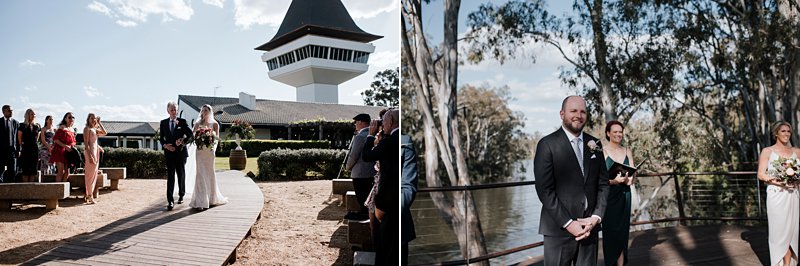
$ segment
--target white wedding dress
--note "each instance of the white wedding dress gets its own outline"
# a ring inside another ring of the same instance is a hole
[[[210,206],[226,204],[228,201],[221,193],[218,186],[215,171],[215,153],[216,145],[211,148],[199,149],[194,145],[190,145],[189,153],[190,153],[186,166],[187,170],[187,177],[186,184],[188,188],[191,181],[194,183],[194,189],[191,195],[192,199],[189,206],[193,208],[209,208]],[[213,128],[214,123],[210,123],[209,127]],[[189,169],[197,171],[191,174]],[[190,180],[189,176],[194,177],[194,180]]]
[[[766,202],[768,222],[768,239],[770,255],[770,265],[782,265],[784,256],[787,250],[791,247],[793,254],[793,258],[790,265],[797,265],[798,240],[800,225],[800,193],[798,189],[792,189],[788,190],[774,185],[767,186],[767,198]],[[770,164],[767,170],[773,170],[774,168],[771,163],[779,158],[776,152],[771,152],[769,160]],[[794,153],[790,158],[798,158]]]

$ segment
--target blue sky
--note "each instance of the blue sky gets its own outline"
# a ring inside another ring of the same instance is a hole
[[[561,101],[568,95],[576,94],[575,90],[567,88],[558,78],[560,66],[570,66],[555,49],[539,44],[520,47],[521,53],[515,58],[507,61],[501,65],[497,60],[487,60],[477,65],[467,63],[459,67],[459,74],[458,81],[459,85],[469,84],[474,85],[488,85],[492,87],[509,86],[511,95],[515,100],[510,103],[510,109],[524,113],[526,120],[525,132],[532,133],[538,131],[546,135],[558,128],[561,124],[559,113]],[[442,42],[443,28],[443,1],[432,1],[424,6],[423,19],[424,26],[433,40],[432,45],[437,45]],[[468,14],[477,10],[480,5],[489,1],[462,1],[459,16],[459,36],[463,36],[467,29],[466,22]],[[572,1],[546,1],[546,8],[552,13],[559,16],[565,13],[572,14]],[[497,5],[507,1],[490,1]],[[536,61],[531,60],[531,55],[536,55]]]
[[[227,97],[237,97],[240,91],[251,93],[260,99],[295,100],[295,88],[269,79],[266,65],[260,58],[262,51],[253,50],[273,37],[290,3],[286,0],[108,0],[74,1],[12,0],[0,2],[0,83],[4,104],[10,104],[15,110],[14,117],[21,121],[26,108],[37,110],[37,121],[42,123],[46,115],[53,115],[57,123],[66,111],[73,111],[81,122],[90,111],[96,113],[105,120],[138,121],[156,121],[166,117],[166,101],[176,101],[178,94],[214,96]],[[364,104],[359,93],[368,87],[377,71],[399,66],[399,0],[342,0],[362,30],[385,37],[371,43],[377,47],[369,60],[370,67],[368,72],[339,86],[339,102],[343,104]]]

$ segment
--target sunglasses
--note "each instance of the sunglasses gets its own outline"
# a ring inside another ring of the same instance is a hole
[[[72,116],[66,118],[70,119],[74,119],[74,117]]]

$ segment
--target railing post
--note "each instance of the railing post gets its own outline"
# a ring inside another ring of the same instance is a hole
[[[679,221],[680,225],[684,226],[686,225],[685,218],[686,218],[684,210],[684,205],[682,197],[680,182],[678,180],[678,175],[673,173],[674,182],[675,184],[676,198],[678,206],[679,214]]]
[[[462,203],[464,207],[465,219],[463,224],[464,228],[464,232],[466,237],[467,250],[466,248],[466,265],[470,265],[470,245],[469,240],[470,242],[468,226],[469,228],[469,218],[468,216],[469,212],[467,208],[469,208],[469,205],[467,203],[466,199],[467,199],[466,195],[468,192],[468,190],[464,190],[462,193],[463,196]]]
[[[761,191],[760,183],[761,183],[756,174],[756,180],[757,188],[758,206],[758,210],[759,218],[763,218],[762,208]]]

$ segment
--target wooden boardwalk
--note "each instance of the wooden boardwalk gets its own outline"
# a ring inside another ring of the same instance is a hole
[[[632,232],[629,239],[629,265],[738,265],[742,266],[769,265],[769,249],[767,239],[767,226],[754,227],[748,226],[722,225],[714,225],[712,226],[689,226],[664,228]],[[537,256],[519,264],[520,265],[543,265],[543,256]],[[603,265],[602,245],[598,253],[599,265]]]
[[[235,258],[235,250],[242,240],[249,235],[250,229],[259,217],[263,206],[263,193],[251,179],[243,176],[240,171],[217,172],[218,183],[224,196],[228,197],[230,203],[199,212],[188,207],[189,200],[185,200],[183,204],[176,204],[172,211],[166,211],[166,200],[162,206],[154,206],[134,215],[112,223],[92,232],[70,241],[24,263],[23,265],[176,265],[224,265]],[[90,219],[90,217],[70,217],[66,219]],[[163,191],[153,191],[163,195]]]

